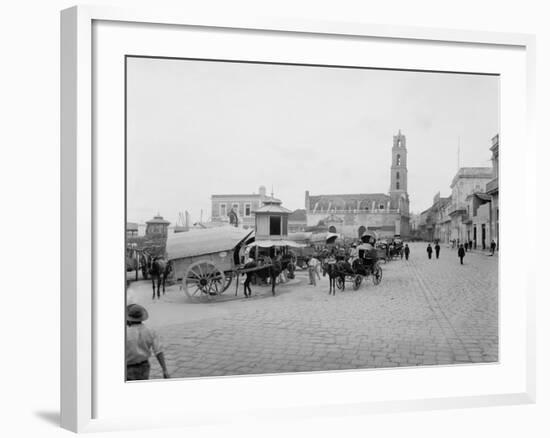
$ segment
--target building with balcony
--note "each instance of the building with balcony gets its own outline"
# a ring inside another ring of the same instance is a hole
[[[461,167],[454,177],[450,187],[452,192],[451,197],[451,205],[448,212],[450,219],[450,239],[458,241],[462,243],[473,239],[472,224],[472,217],[474,213],[471,206],[471,198],[468,197],[476,193],[484,193],[486,185],[493,177],[493,170],[489,167]]]
[[[490,239],[495,241],[497,245],[497,250],[499,247],[499,135],[497,134],[492,139],[492,144],[490,148],[492,156],[493,179],[486,184],[486,193],[491,197],[490,216]]]
[[[442,243],[448,243],[450,240],[450,224],[451,220],[449,214],[451,207],[451,197],[441,197],[439,192],[434,196],[432,206],[425,210],[420,214],[419,229],[419,235],[423,240],[430,241],[438,240]]]
[[[308,228],[315,227],[321,227],[329,231],[339,233],[348,238],[358,238],[367,230],[375,231],[381,237],[392,237],[396,235],[409,236],[410,231],[409,222],[409,208],[406,137],[400,131],[393,138],[392,157],[390,169],[390,188],[388,193],[328,194],[312,195],[309,191],[305,191],[305,205],[307,224]]]

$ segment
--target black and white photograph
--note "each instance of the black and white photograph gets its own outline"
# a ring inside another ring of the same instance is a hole
[[[231,376],[429,366],[458,366],[499,362],[499,76],[490,74],[404,70],[328,65],[287,64],[198,59],[127,56],[125,73],[126,193],[125,268],[126,326],[126,381]]]

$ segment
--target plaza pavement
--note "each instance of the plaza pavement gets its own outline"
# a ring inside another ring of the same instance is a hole
[[[150,282],[131,283],[127,296],[128,302],[138,302],[148,309],[151,318],[146,322],[162,337],[170,375],[174,378],[367,368],[490,362],[498,361],[498,300],[497,273],[498,259],[479,252],[467,253],[462,267],[454,249],[443,247],[439,259],[428,260],[424,243],[412,243],[410,261],[400,260],[382,264],[384,275],[381,284],[375,287],[370,278],[355,292],[348,283],[345,293],[337,291],[336,296],[328,296],[328,277],[320,279],[316,287],[308,286],[307,271],[298,271],[295,279],[277,287],[277,295],[272,297],[269,287],[253,286],[253,298],[244,299],[240,285],[238,298],[234,296],[235,284],[218,300],[192,302],[175,286],[171,286],[161,300],[153,302]],[[153,358],[151,378],[161,378],[157,361]]]

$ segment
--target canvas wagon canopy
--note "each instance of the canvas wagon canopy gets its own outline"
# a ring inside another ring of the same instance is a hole
[[[335,240],[340,237],[340,235],[336,233],[328,232],[324,232],[322,233],[314,233],[311,238],[311,241],[315,243],[334,243]]]
[[[171,260],[233,250],[239,244],[253,238],[253,230],[246,230],[230,226],[224,226],[215,228],[191,230],[184,233],[177,233],[169,234],[166,245],[166,252],[168,260]]]
[[[313,234],[312,232],[297,232],[293,233],[289,233],[288,235],[290,241],[291,240],[295,242],[307,242],[311,241]]]
[[[263,248],[277,247],[281,247],[285,246],[298,248],[302,247],[306,247],[307,245],[288,240],[263,240],[254,242],[249,245],[250,247],[257,246]]]
[[[371,240],[375,240],[375,242],[378,238],[377,233],[371,230],[367,230],[362,234],[361,239],[364,243],[368,243]]]

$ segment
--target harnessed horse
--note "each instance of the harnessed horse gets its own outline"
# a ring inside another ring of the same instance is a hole
[[[153,294],[152,299],[155,300],[155,287],[156,285],[157,299],[160,299],[160,288],[162,284],[163,296],[165,293],[165,286],[166,280],[168,276],[172,270],[172,264],[161,257],[155,257],[152,262],[149,272],[151,276],[153,290]]]
[[[329,295],[335,295],[336,289],[336,281],[339,277],[342,280],[343,290],[345,290],[345,279],[346,275],[354,273],[352,267],[349,262],[342,260],[338,261],[334,260],[325,260],[322,265],[323,273],[324,277],[327,273],[329,277]]]

